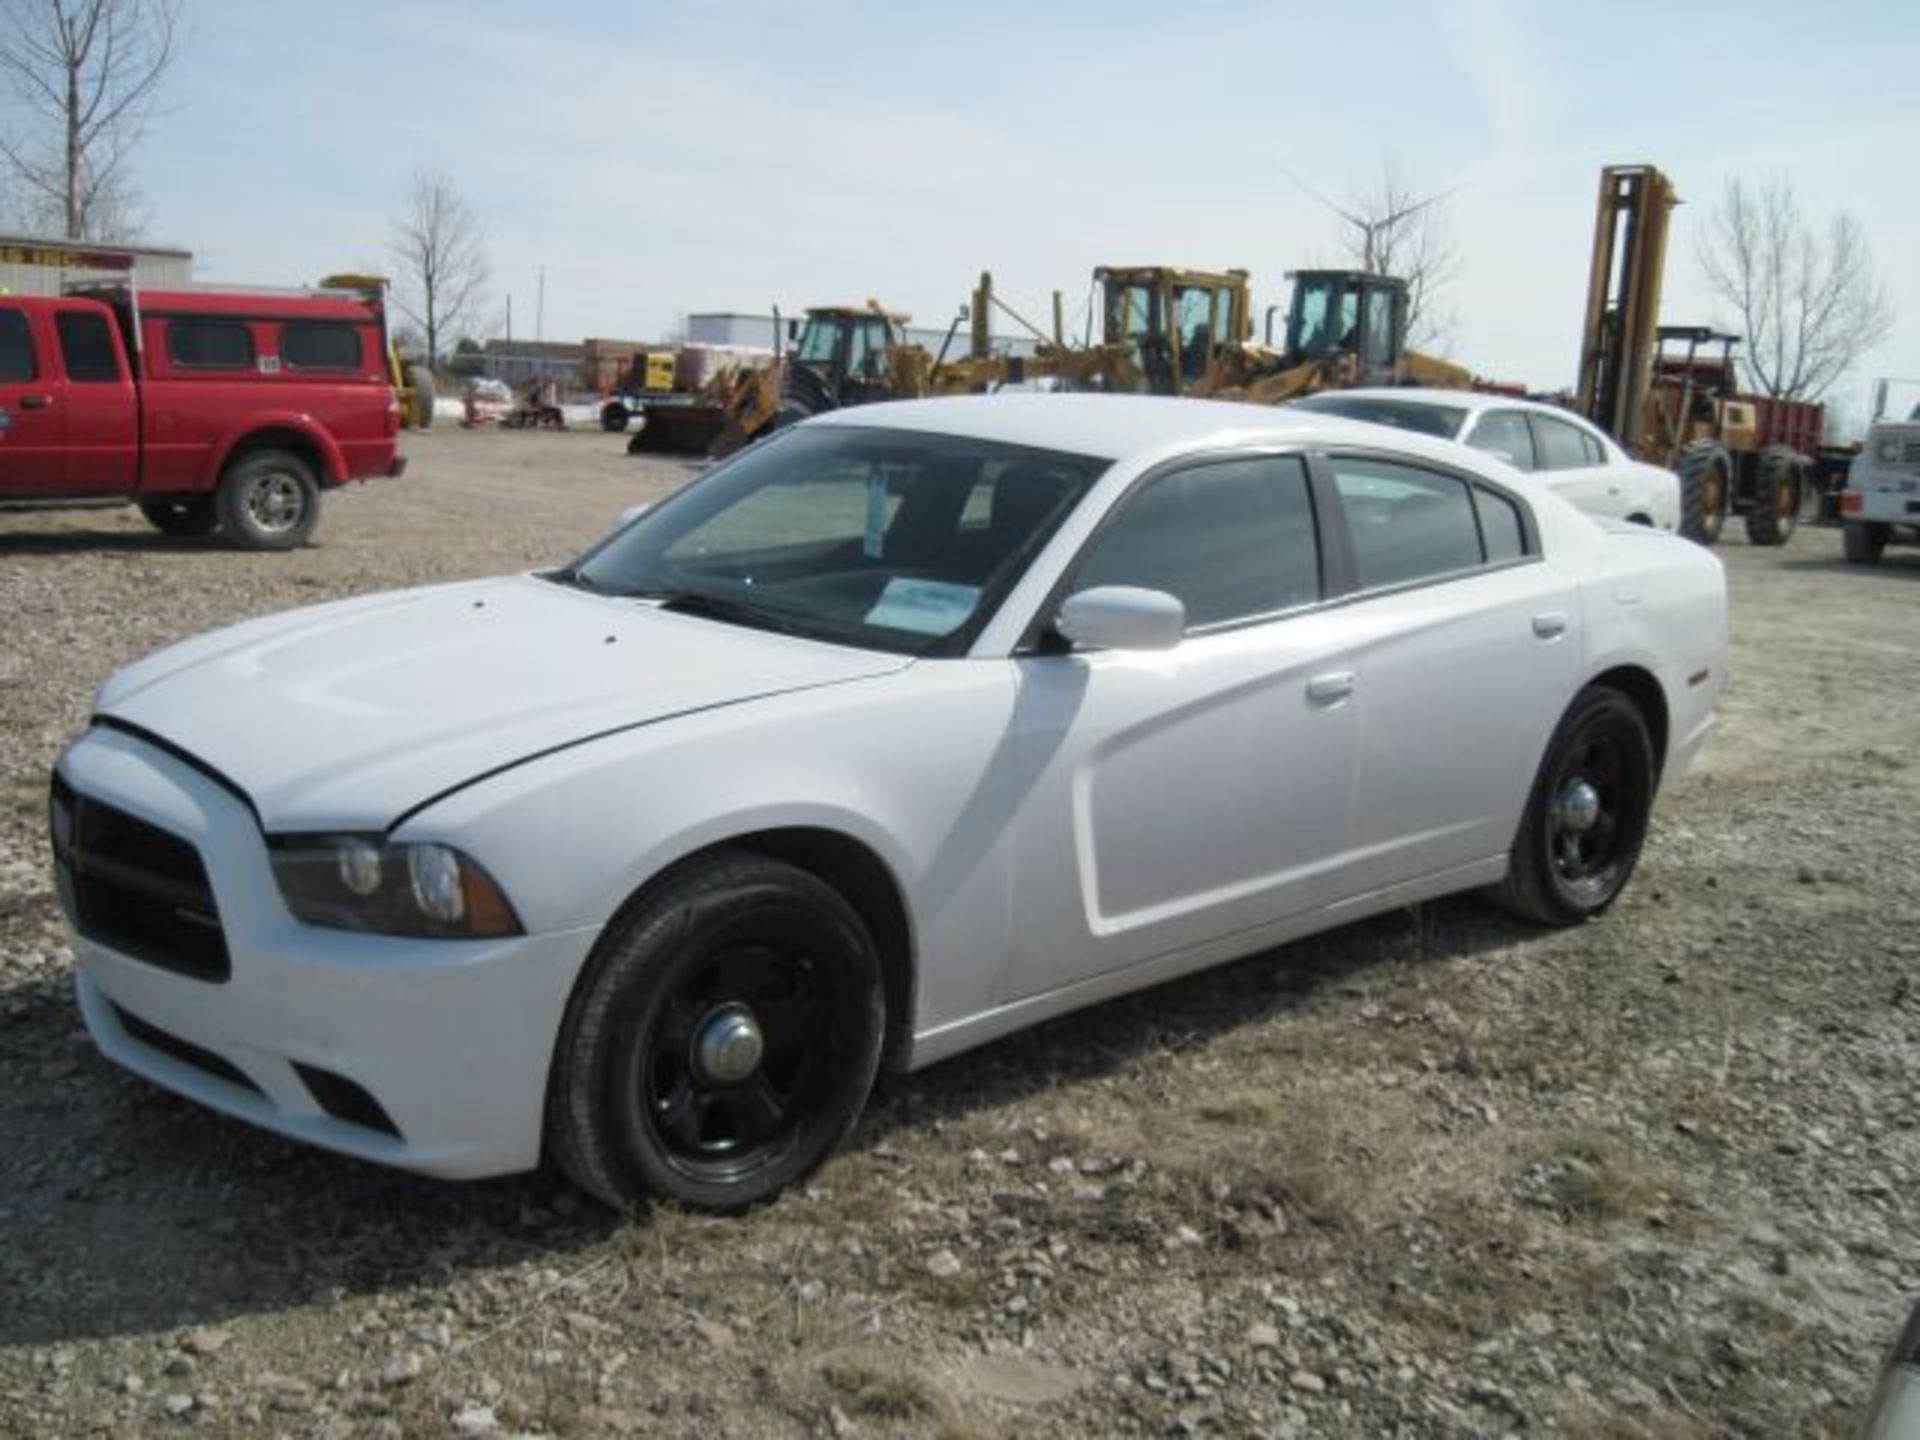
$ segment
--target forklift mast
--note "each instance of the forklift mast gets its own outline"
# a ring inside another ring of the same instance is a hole
[[[1653,165],[1604,167],[1601,176],[1577,390],[1577,409],[1631,452],[1639,447],[1657,343],[1666,246],[1671,210],[1678,202],[1670,181]]]

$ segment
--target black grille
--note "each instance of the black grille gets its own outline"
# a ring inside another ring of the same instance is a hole
[[[191,843],[118,809],[78,793],[56,773],[51,796],[54,859],[61,892],[74,925],[83,936],[145,962],[204,981],[225,982],[231,971],[217,907],[200,855]]]
[[[217,1078],[258,1093],[260,1088],[241,1070],[219,1055],[187,1041],[145,1021],[116,1005],[113,1010],[123,1029],[132,1037],[148,1047]]]
[[[294,1062],[293,1067],[314,1098],[331,1117],[401,1139],[399,1129],[384,1109],[366,1089],[346,1077],[319,1067]]]

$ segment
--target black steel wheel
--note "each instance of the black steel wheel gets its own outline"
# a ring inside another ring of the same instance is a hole
[[[1750,543],[1761,546],[1781,546],[1791,539],[1799,523],[1804,485],[1804,467],[1801,457],[1791,449],[1775,446],[1762,451],[1756,468],[1753,490],[1745,517],[1746,534]]]
[[[609,928],[576,991],[560,1036],[549,1091],[547,1138],[551,1155],[582,1188],[618,1209],[632,1209],[653,1196],[708,1210],[734,1211],[765,1201],[821,1164],[855,1124],[877,1071],[885,1023],[879,959],[860,917],[837,892],[804,870],[753,854],[722,854],[668,876]]]
[[[182,537],[204,536],[212,533],[220,523],[211,494],[152,498],[138,503],[143,515],[155,528],[168,535]]]
[[[1681,534],[1705,546],[1713,546],[1720,536],[1730,503],[1732,468],[1729,453],[1714,442],[1700,442],[1683,448],[1673,467],[1680,482]]]
[[[1521,917],[1548,925],[1575,925],[1605,911],[1627,885],[1644,842],[1655,785],[1655,759],[1648,729],[1637,705],[1619,690],[1590,686],[1578,695],[1561,720],[1548,747],[1511,852],[1508,876],[1495,894],[1500,903]]]
[[[317,523],[321,495],[310,464],[300,456],[280,450],[258,450],[244,454],[228,465],[214,499],[221,531],[232,544],[251,550],[288,550],[304,544]]]

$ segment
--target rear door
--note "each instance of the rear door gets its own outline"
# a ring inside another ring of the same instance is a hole
[[[1538,458],[1538,467],[1551,487],[1587,513],[1613,518],[1626,518],[1630,502],[1601,442],[1574,422],[1537,412],[1529,412]]]
[[[65,382],[62,403],[66,413],[66,488],[76,493],[103,494],[131,491],[138,477],[138,424],[136,399],[117,331],[108,312],[97,304],[70,301],[52,310],[52,327]]]
[[[11,497],[56,496],[66,490],[66,413],[61,403],[62,389],[47,347],[44,304],[0,301],[0,494]]]

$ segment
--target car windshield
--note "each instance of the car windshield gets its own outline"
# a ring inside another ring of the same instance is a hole
[[[1323,394],[1293,402],[1300,408],[1396,428],[1445,439],[1456,438],[1468,413],[1465,408],[1405,400],[1333,394]]]
[[[548,578],[595,592],[644,600],[718,620],[917,656],[961,654],[1047,538],[1109,463],[1105,460],[940,434],[835,425],[802,428],[761,441],[607,538],[578,562]]]

